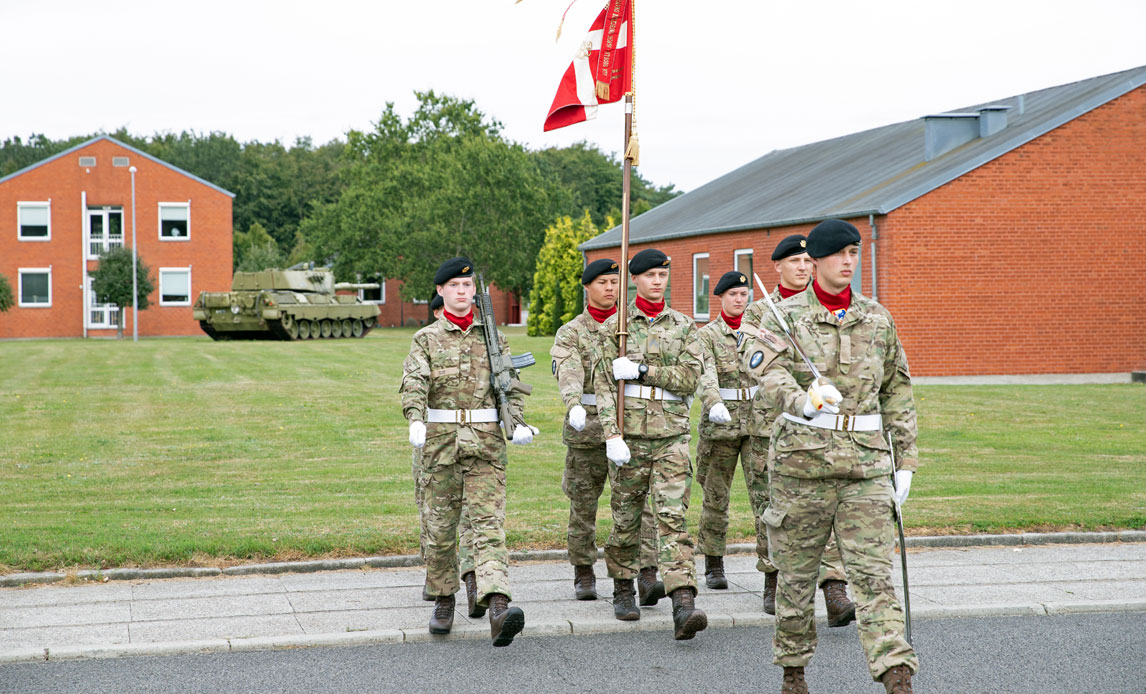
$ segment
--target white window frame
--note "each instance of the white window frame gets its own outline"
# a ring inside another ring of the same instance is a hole
[[[52,266],[44,268],[19,268],[18,273],[17,296],[18,306],[22,308],[51,308],[52,304]],[[47,274],[48,278],[48,303],[25,303],[23,300],[23,276],[26,274]]]
[[[112,329],[118,328],[119,313],[121,309],[115,303],[98,303],[92,287],[90,274],[85,273],[85,281],[84,290],[86,298],[85,323],[86,328],[95,330]],[[96,322],[91,318],[97,313],[104,319]]]
[[[125,211],[122,206],[114,205],[105,206],[88,206],[84,212],[85,260],[98,260],[102,254],[125,246],[126,240],[124,225],[127,219]],[[104,225],[101,236],[98,240],[93,238],[92,233],[91,217],[93,213],[102,213]],[[120,216],[120,235],[116,237],[110,234],[110,216],[117,211]],[[92,243],[98,243],[103,250],[99,253],[92,253]]]
[[[367,303],[378,305],[384,305],[386,302],[386,279],[383,277],[379,277],[377,281],[380,286],[380,298],[377,300],[369,300],[365,299],[365,289],[358,289],[357,296],[358,300]]]
[[[697,270],[699,260],[702,259],[710,260],[710,254],[706,252],[704,253],[695,253],[692,257],[692,293],[693,313],[694,319],[705,320],[709,320],[711,309],[711,297],[708,297],[709,301],[709,311],[702,313],[698,311],[699,285],[699,278]],[[711,272],[709,272],[709,286],[711,289]]]
[[[180,202],[157,202],[157,233],[159,241],[166,242],[185,242],[191,240],[191,216],[190,212],[191,200]],[[165,237],[162,232],[163,222],[162,212],[164,207],[179,208],[185,208],[187,211],[187,232],[185,236],[175,237]]]
[[[745,274],[740,270],[739,263],[740,257],[746,255],[752,257],[753,269],[755,261],[754,254],[754,249],[738,249],[734,251],[734,270]],[[747,279],[749,284],[749,304],[754,300],[755,282],[754,277],[748,275]]]
[[[42,242],[50,241],[52,232],[51,215],[51,200],[44,201],[17,201],[17,232],[19,241]],[[21,222],[21,210],[26,207],[46,207],[48,211],[48,231],[46,237],[24,236],[21,232],[22,227]]]
[[[158,280],[159,306],[192,306],[192,270],[191,266],[184,266],[182,267],[159,267],[157,276]],[[188,297],[186,301],[164,301],[163,296],[163,277],[164,273],[174,273],[177,272],[187,274]]]

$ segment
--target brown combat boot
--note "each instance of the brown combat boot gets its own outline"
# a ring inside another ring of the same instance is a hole
[[[821,584],[827,608],[828,623],[830,627],[840,627],[845,626],[855,620],[855,604],[848,599],[846,591],[846,582],[837,580],[828,580]]]
[[[674,633],[674,640],[688,640],[707,627],[707,616],[702,610],[696,609],[694,603],[695,589],[687,586],[675,589],[671,595],[673,611]]]
[[[493,646],[500,647],[509,645],[515,636],[523,630],[525,622],[524,612],[519,607],[509,607],[509,601],[506,595],[498,593],[491,593],[488,598],[489,608],[489,617]]]
[[[478,604],[477,595],[477,587],[476,576],[474,572],[468,572],[462,577],[466,590],[468,609],[468,616],[471,618],[480,618],[484,616],[487,608]]]
[[[775,604],[778,579],[778,571],[765,573],[765,585],[763,593],[763,611],[767,614],[772,615],[776,615],[776,608]]]
[[[723,556],[706,555],[705,560],[705,572],[706,586],[710,589],[715,589],[722,590],[728,588],[728,582],[725,573],[723,562]]]
[[[784,667],[783,682],[782,680],[781,694],[810,694],[804,678],[804,667]]]
[[[646,567],[641,569],[637,582],[639,601],[639,606],[651,606],[656,605],[659,600],[665,597],[665,589],[662,581],[657,580],[657,571],[656,567]]]
[[[880,678],[885,687],[885,694],[913,694],[910,669],[905,665],[899,665],[891,668],[884,673]]]
[[[432,634],[450,634],[454,620],[455,598],[452,594],[448,596],[440,596],[435,599],[435,605],[429,623],[429,632]]]
[[[575,598],[578,600],[597,600],[595,576],[592,566],[587,565],[574,566],[575,575],[574,578]]]
[[[616,619],[623,621],[635,621],[640,619],[640,611],[635,602],[633,582],[631,579],[614,579],[613,598],[614,610]]]

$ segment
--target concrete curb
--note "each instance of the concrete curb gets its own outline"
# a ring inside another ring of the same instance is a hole
[[[457,626],[450,635],[432,636],[425,629],[385,630],[262,637],[87,646],[27,648],[0,651],[0,664],[112,658],[135,656],[158,656],[232,652],[237,653],[315,647],[343,647],[458,640],[489,639],[489,628],[482,623]],[[1146,599],[1131,600],[950,606],[921,606],[913,610],[912,618],[921,619],[1021,616],[1043,616],[1103,612],[1146,612]],[[668,614],[646,614],[640,621],[624,622],[611,619],[578,619],[529,622],[519,638],[535,638],[657,631],[671,632],[672,620]],[[761,612],[743,613],[708,613],[709,628],[748,628],[774,625],[775,618]],[[817,622],[824,622],[824,615],[816,613]]]
[[[313,572],[370,568],[405,568],[423,565],[418,555],[395,555],[360,558],[250,564],[223,568],[207,567],[184,567],[145,569],[126,568],[102,570],[83,570],[75,572],[75,578],[95,581],[203,577]],[[1135,543],[1146,542],[1146,529],[1099,532],[1025,533],[907,537],[908,548],[934,548],[1107,543],[1120,542]],[[29,572],[0,576],[0,587],[15,587],[28,584],[54,583],[67,579],[69,575],[56,572]],[[518,550],[510,553],[511,561],[566,561],[568,557],[566,550]],[[734,543],[727,546],[727,554],[752,553],[756,551],[755,543]],[[603,557],[603,550],[599,550],[599,558]]]

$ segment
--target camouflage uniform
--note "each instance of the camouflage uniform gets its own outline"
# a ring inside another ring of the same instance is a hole
[[[606,544],[605,557],[610,578],[632,580],[641,568],[638,555],[640,520],[643,508],[650,493],[657,520],[658,567],[663,577],[665,592],[670,594],[679,587],[696,588],[692,541],[687,531],[686,518],[692,479],[692,466],[689,454],[689,405],[702,369],[698,348],[692,338],[696,327],[691,319],[667,307],[651,321],[631,303],[627,315],[628,328],[627,357],[649,367],[644,383],[627,383],[673,394],[682,399],[648,399],[625,395],[624,437],[632,456],[624,466],[609,465],[613,530]],[[619,314],[615,314],[601,325],[601,358],[594,376],[599,419],[607,439],[622,434],[617,425],[616,382],[613,378],[612,362],[618,355],[617,332]]]
[[[401,387],[403,412],[408,421],[426,421],[426,438],[419,481],[422,490],[428,594],[436,596],[451,596],[459,588],[458,571],[457,528],[463,507],[468,509],[472,531],[471,543],[479,604],[485,606],[491,592],[510,596],[504,527],[506,484],[506,444],[497,422],[441,423],[427,421],[426,408],[450,410],[475,410],[495,407],[489,379],[489,364],[480,322],[476,322],[465,332],[448,320],[440,320],[416,332],[405,364]],[[523,397],[515,392],[509,399],[515,423],[523,424]],[[504,353],[509,354],[507,341],[499,332],[498,339]]]
[[[703,366],[698,394],[702,402],[702,414],[699,429],[696,479],[703,491],[702,509],[699,522],[698,547],[701,553],[710,556],[723,556],[726,552],[726,537],[731,486],[738,457],[741,463],[755,518],[756,504],[753,495],[753,473],[749,464],[750,457],[747,425],[751,410],[751,380],[743,370],[737,353],[739,332],[732,329],[723,319],[716,318],[695,333]],[[713,406],[723,401],[732,417],[731,423],[721,424],[710,421],[707,414]],[[735,396],[725,399],[719,389],[738,391]]]
[[[585,428],[579,433],[566,422],[563,431],[563,441],[568,448],[561,488],[570,501],[570,513],[567,534],[567,545],[570,563],[575,566],[589,566],[597,561],[596,524],[598,504],[609,470],[602,428],[597,416],[597,406],[591,402],[585,402],[582,396],[594,394],[593,372],[600,354],[600,324],[586,311],[558,329],[551,352],[552,370],[558,381],[559,390],[567,412],[578,404],[585,408],[587,414]],[[640,556],[642,568],[657,566],[656,527],[650,504],[646,504],[641,521]]]
[[[472,554],[472,530],[467,507],[463,506],[459,523],[459,571],[462,576],[474,570],[474,566]],[[426,535],[423,515],[423,488],[420,482],[421,473],[422,449],[413,448],[412,457],[412,476],[414,481],[415,499],[419,517],[419,529],[420,555],[425,563],[426,557],[425,551]]]
[[[771,410],[766,400],[767,395],[760,389],[752,402],[752,416],[748,424],[748,432],[751,436],[750,451],[750,462],[747,467],[754,473],[748,482],[750,495],[757,521],[757,570],[769,573],[776,571],[775,565],[768,556],[767,527],[760,519],[768,505],[769,496],[767,467],[768,453],[772,428],[779,413]],[[835,534],[831,534],[828,540],[819,569],[818,585],[830,580],[847,581]],[[764,317],[773,315],[763,298],[749,305],[742,318],[742,326],[758,327]],[[778,288],[769,296],[777,305],[784,300]],[[751,345],[751,339],[743,343],[745,347]]]
[[[760,380],[767,405],[775,411],[789,413],[801,421],[777,418],[770,447],[771,503],[763,518],[768,526],[772,556],[780,572],[777,599],[777,622],[774,640],[774,663],[787,667],[803,667],[810,659],[817,643],[813,615],[816,570],[829,535],[835,529],[855,599],[860,636],[874,680],[893,666],[904,665],[917,672],[918,657],[904,638],[904,617],[891,583],[893,536],[892,457],[882,431],[841,431],[808,426],[801,412],[812,377],[810,370],[779,335],[781,331],[770,311],[754,342],[745,351],[752,374]],[[879,304],[853,291],[849,309],[841,322],[821,305],[813,291],[806,291],[778,305],[809,358],[842,394],[841,416],[881,414],[883,430],[891,432],[900,469],[914,470],[917,464],[916,417],[907,361],[890,314]]]

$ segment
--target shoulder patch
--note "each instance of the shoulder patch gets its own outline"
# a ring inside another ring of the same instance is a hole
[[[777,353],[782,352],[787,348],[787,343],[777,335],[769,330],[762,328],[757,332],[757,338]]]
[[[754,369],[758,367],[763,360],[764,355],[762,351],[759,350],[752,354],[749,364],[749,367]]]

